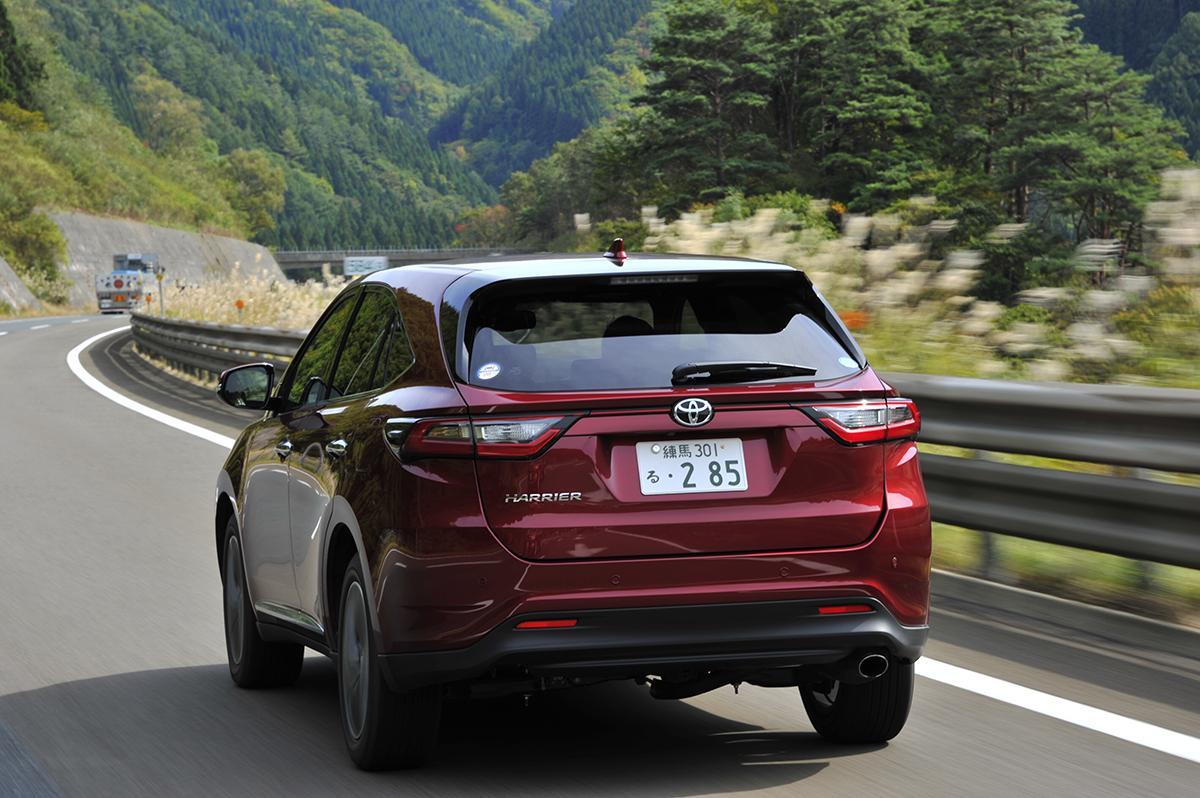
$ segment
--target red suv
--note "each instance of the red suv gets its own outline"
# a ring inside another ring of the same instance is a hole
[[[264,413],[241,434],[218,479],[215,539],[223,580],[228,659],[233,680],[243,687],[281,685],[297,679],[305,646],[327,654],[337,662],[342,725],[351,757],[362,768],[409,767],[427,759],[435,744],[443,699],[510,692],[526,694],[617,679],[637,679],[658,699],[684,698],[732,684],[798,688],[812,725],[827,739],[850,742],[884,741],[899,733],[910,708],[914,666],[927,637],[931,524],[917,458],[918,409],[877,377],[847,330],[803,273],[786,265],[698,256],[624,256],[617,254],[414,266],[377,272],[347,287],[316,324],[277,386],[269,364],[245,365],[222,374],[219,393],[231,405]]]

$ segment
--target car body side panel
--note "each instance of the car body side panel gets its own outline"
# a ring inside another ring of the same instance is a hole
[[[319,618],[318,609],[321,578],[321,553],[333,503],[343,476],[343,462],[329,456],[323,447],[332,440],[348,437],[353,440],[352,425],[345,423],[336,411],[346,411],[348,406],[341,405],[285,416],[294,450],[289,460],[289,502],[291,547],[298,594],[297,608],[313,618]]]
[[[275,446],[287,438],[287,431],[277,420],[262,421],[251,430],[245,441],[242,493],[240,505],[243,509],[241,524],[242,545],[247,581],[256,602],[266,602],[296,607],[298,597],[292,567],[293,555],[290,538],[288,497],[289,481],[288,465],[275,451]]]

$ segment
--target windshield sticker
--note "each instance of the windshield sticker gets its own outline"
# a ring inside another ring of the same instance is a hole
[[[500,374],[501,370],[501,366],[497,363],[487,363],[479,367],[477,371],[477,378],[480,380],[491,380]]]
[[[856,361],[851,358],[843,356],[839,358],[838,362],[841,365],[848,368],[856,368],[858,365]]]

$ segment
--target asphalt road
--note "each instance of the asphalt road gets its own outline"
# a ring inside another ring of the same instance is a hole
[[[527,795],[680,796],[725,794],[909,796],[990,795],[1182,796],[1196,793],[1200,763],[1154,748],[1155,729],[1200,736],[1200,662],[1122,648],[1074,631],[969,606],[938,606],[928,660],[962,668],[987,689],[960,690],[932,667],[918,680],[914,710],[906,730],[888,746],[829,747],[812,732],[795,690],[725,689],[683,702],[658,702],[630,683],[537,696],[527,709],[516,698],[450,705],[438,762],[415,773],[363,774],[354,769],[342,749],[333,666],[314,654],[295,688],[255,693],[234,688],[226,673],[211,515],[215,475],[226,453],[221,447],[138,414],[89,389],[67,366],[66,353],[92,334],[126,323],[122,317],[0,322],[2,447],[0,470],[0,795]],[[227,436],[236,433],[236,421],[204,391],[150,369],[130,354],[126,334],[99,341],[82,356],[82,367],[125,395]],[[1101,732],[1085,712],[1073,723],[1026,709],[985,677],[1041,691],[1023,702],[1049,712],[1061,698],[1115,714],[1136,742]]]

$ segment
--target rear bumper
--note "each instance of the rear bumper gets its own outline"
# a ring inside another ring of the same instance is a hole
[[[817,607],[839,602],[828,599],[611,609],[527,614],[513,617],[465,649],[381,655],[387,678],[395,689],[410,689],[421,685],[472,680],[492,675],[561,676],[620,678],[700,670],[750,671],[833,663],[860,649],[884,650],[901,659],[918,659],[928,636],[928,626],[904,626],[877,600],[854,596],[853,603],[872,605],[874,612],[844,615],[819,615]],[[573,628],[522,630],[515,628],[521,621],[570,617],[578,622]]]

